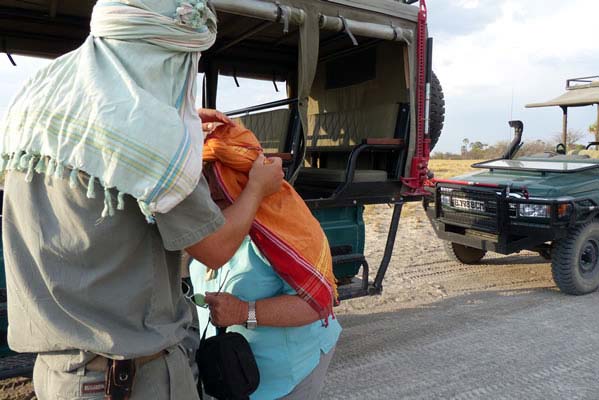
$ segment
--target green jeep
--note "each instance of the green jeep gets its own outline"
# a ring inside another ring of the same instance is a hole
[[[552,263],[553,278],[560,290],[568,294],[581,295],[595,291],[599,286],[599,159],[599,142],[591,142],[582,150],[566,150],[568,108],[599,104],[599,77],[568,79],[565,93],[556,99],[543,103],[531,104],[526,107],[561,107],[563,114],[562,142],[552,151],[524,157],[516,157],[521,145],[523,126],[521,121],[511,121],[510,125],[516,130],[514,139],[502,158],[472,165],[483,171],[447,180],[433,180],[431,190],[434,195],[424,201],[426,211],[439,238],[444,240],[448,254],[452,259],[467,264],[478,263],[490,251],[506,254],[527,250],[537,251]]]
[[[217,10],[219,23],[216,45],[202,54],[200,72],[204,74],[202,93],[204,107],[216,108],[218,97],[241,96],[235,90],[223,92],[219,77],[232,77],[238,85],[246,84],[244,79],[260,80],[270,84],[267,95],[284,88],[284,99],[228,112],[234,120],[255,132],[267,153],[283,157],[287,179],[305,200],[325,230],[332,248],[335,276],[339,279],[341,299],[381,293],[383,279],[391,258],[402,207],[406,201],[421,201],[428,172],[429,152],[439,138],[444,118],[444,101],[441,87],[431,68],[432,39],[428,37],[425,0],[417,7],[414,0],[246,0],[242,1],[212,0],[211,5]],[[87,36],[93,0],[76,0],[21,2],[0,0],[0,24],[7,33],[3,48],[7,53],[57,57],[77,47]],[[364,206],[370,204],[391,204],[395,206],[383,260],[374,279],[369,278],[369,266],[364,254],[365,241]]]

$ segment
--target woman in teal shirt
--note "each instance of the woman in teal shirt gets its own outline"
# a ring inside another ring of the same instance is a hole
[[[323,387],[325,375],[342,328],[336,319],[330,318],[326,327],[317,314],[284,280],[279,277],[248,236],[231,260],[216,272],[196,261],[191,264],[190,273],[195,292],[202,294],[207,292],[206,301],[210,306],[210,310],[198,307],[200,326],[203,331],[210,315],[217,326],[229,326],[228,331],[240,333],[247,339],[254,353],[260,372],[260,384],[256,392],[251,396],[251,400],[297,399],[308,400],[317,398]],[[245,326],[250,312],[250,302],[255,302],[257,326],[252,329]],[[215,328],[210,325],[207,335],[215,335]],[[215,294],[222,285],[223,293]]]

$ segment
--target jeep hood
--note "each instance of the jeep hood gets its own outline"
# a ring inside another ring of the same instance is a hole
[[[572,172],[568,173],[560,172],[549,172],[506,170],[492,169],[452,178],[451,180],[471,182],[481,184],[505,186],[509,186],[513,190],[517,190],[526,189],[532,197],[554,198],[568,196],[578,196],[588,192],[599,191],[599,169],[589,169],[578,172]]]

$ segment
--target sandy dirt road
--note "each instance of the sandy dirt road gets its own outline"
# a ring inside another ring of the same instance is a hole
[[[322,399],[394,399],[417,400],[437,399],[474,400],[516,399],[537,400],[582,399],[595,400],[599,398],[599,321],[597,317],[599,294],[577,297],[566,297],[551,289],[520,290],[499,292],[481,292],[450,299],[422,307],[367,315],[347,314],[339,317],[344,329],[334,360],[329,371]]]
[[[413,208],[399,229],[395,253],[385,282],[383,296],[346,301],[337,311],[344,329],[327,381],[322,399],[599,399],[599,317],[599,294],[577,297],[563,295],[553,285],[549,263],[534,253],[525,252],[510,256],[488,255],[479,265],[465,266],[449,261],[422,211]],[[384,220],[389,220],[391,210],[378,207],[367,212],[373,227],[368,233],[372,265],[381,258],[386,234]]]
[[[599,319],[595,318],[599,297],[595,295],[576,298],[563,295],[555,290],[548,262],[532,252],[508,256],[488,255],[480,265],[465,266],[450,262],[419,205],[413,203],[405,211],[397,236],[395,251],[386,277],[382,296],[346,301],[336,310],[344,329],[322,399],[505,399],[538,398],[599,399],[599,363],[595,362],[599,349]],[[368,207],[365,216],[367,227],[367,254],[374,276],[383,252],[392,210],[386,206]],[[19,383],[11,390],[11,382],[0,382],[0,399],[20,400],[32,398],[31,390]]]

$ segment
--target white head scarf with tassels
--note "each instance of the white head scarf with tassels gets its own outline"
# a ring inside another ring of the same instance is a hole
[[[189,195],[196,187],[201,174],[203,138],[201,123],[195,108],[196,79],[200,53],[214,44],[216,33],[216,17],[203,0],[174,1],[154,0],[99,0],[94,9],[91,22],[91,34],[80,48],[56,60],[36,74],[17,95],[0,127],[1,168],[27,171],[26,180],[31,181],[35,172],[62,177],[67,169],[71,170],[71,182],[73,189],[78,185],[77,172],[83,171],[90,175],[87,197],[95,197],[95,181],[99,182],[104,189],[105,205],[103,216],[114,215],[112,192],[118,192],[117,209],[122,209],[124,193],[136,198],[144,215],[151,221],[153,213],[166,213]]]

